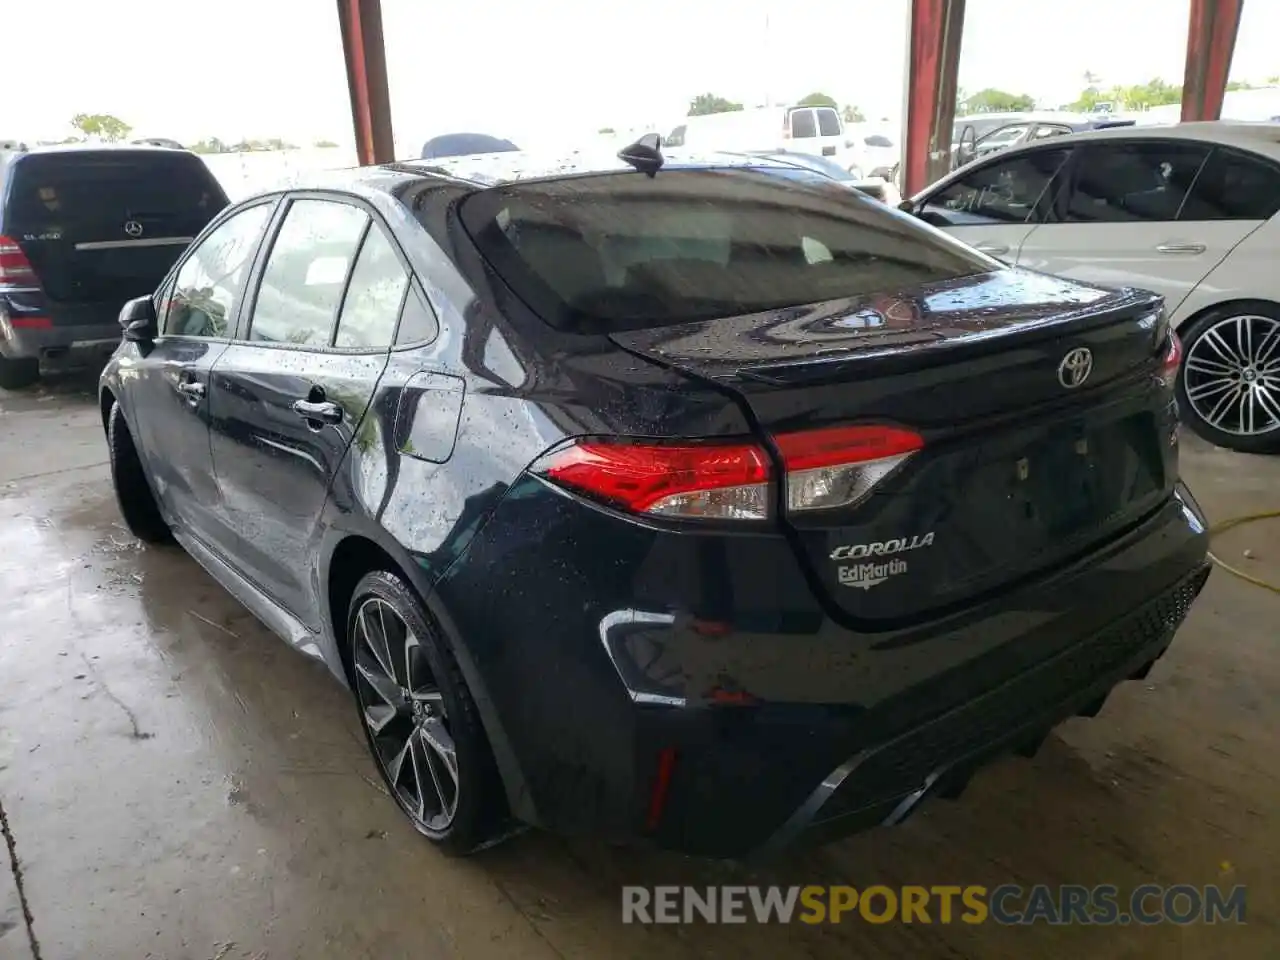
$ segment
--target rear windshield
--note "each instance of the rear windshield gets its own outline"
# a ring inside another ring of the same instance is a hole
[[[225,193],[203,162],[193,154],[153,151],[85,152],[26,154],[11,165],[3,223],[9,235],[84,240],[122,239],[123,224],[132,220],[140,224],[144,237],[193,236],[228,203]]]
[[[902,288],[988,271],[993,264],[963,246],[815,172],[791,168],[662,171],[653,180],[636,172],[497,186],[466,197],[459,208],[462,223],[486,259],[525,303],[555,326],[587,332],[609,332],[760,312]]]

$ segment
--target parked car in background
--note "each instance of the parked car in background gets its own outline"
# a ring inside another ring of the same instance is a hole
[[[859,177],[863,175],[859,151],[854,140],[847,136],[839,112],[833,107],[775,106],[687,117],[663,139],[666,146],[684,148],[702,153],[720,151],[753,153],[783,151],[832,158]]]
[[[180,142],[167,138],[157,138],[144,138],[131,141],[134,145],[146,145],[171,149],[181,150],[186,149]]]
[[[1066,277],[1108,285],[1137,285],[1161,294],[1187,353],[1179,381],[1180,413],[1191,428],[1214,443],[1246,452],[1280,451],[1280,222],[1280,124],[1214,122],[1102,130],[1022,145],[948,175],[903,204],[912,213],[985,252],[1009,262]]]
[[[452,133],[436,136],[426,141],[421,152],[421,159],[428,159],[518,151],[520,148],[510,140],[479,133]]]
[[[678,163],[647,142],[624,150],[630,161],[537,163],[522,154],[416,162],[335,172],[228,208],[197,240],[152,295],[124,307],[125,342],[101,378],[100,401],[118,503],[131,530],[148,541],[176,540],[270,627],[350,684],[368,748],[390,795],[419,832],[450,852],[471,851],[504,834],[511,820],[727,858],[902,820],[928,795],[957,795],[979,764],[1008,749],[1030,755],[1061,719],[1097,713],[1114,684],[1144,674],[1163,653],[1207,576],[1205,519],[1178,477],[1173,384],[1177,352],[1154,294],[1104,289],[1007,267],[815,172],[753,156]]]
[[[897,204],[901,199],[893,183],[879,176],[869,178],[861,177],[847,170],[839,163],[833,159],[786,151],[758,154],[770,159],[820,173],[843,185],[860,191],[884,203]]]
[[[1025,143],[1083,131],[1135,126],[1133,118],[1119,118],[1107,112],[1088,113],[1039,112],[1033,113],[975,115],[955,121],[952,149],[952,168],[956,169],[972,161]]]
[[[200,158],[185,151],[139,146],[78,146],[37,148],[0,160],[0,387],[17,388],[36,382],[42,362],[72,363],[97,357],[104,360],[121,340],[117,316],[123,302],[153,290],[191,240],[228,204],[225,192]]]
[[[846,135],[858,142],[862,168],[866,176],[883,178],[900,186],[898,179],[901,160],[901,144],[896,131],[888,129],[882,124],[859,122],[845,124]]]

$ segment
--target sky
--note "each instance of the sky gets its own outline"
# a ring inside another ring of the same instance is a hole
[[[431,134],[471,129],[538,143],[555,143],[605,127],[669,129],[698,93],[711,92],[751,105],[788,102],[816,90],[860,107],[869,118],[897,121],[902,111],[908,0],[541,0],[472,0],[464,4],[427,0],[382,0],[397,153],[408,156]],[[0,139],[52,139],[70,135],[69,118],[78,112],[114,114],[132,125],[136,134],[184,140],[280,137],[304,145],[322,139],[351,143],[351,120],[334,0],[42,0],[38,4],[4,0],[5,72],[10,88],[0,105]],[[1162,78],[1181,83],[1190,0],[968,0],[959,85],[970,92],[990,86],[1030,94],[1051,104],[1075,99],[1089,70],[1109,86]],[[1248,0],[1231,70],[1232,79],[1257,82],[1280,73],[1280,0]]]

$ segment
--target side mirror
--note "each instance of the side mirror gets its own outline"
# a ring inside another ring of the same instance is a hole
[[[119,322],[123,331],[123,338],[127,341],[138,343],[152,343],[158,335],[158,322],[153,300],[149,295],[127,301],[119,313]]]

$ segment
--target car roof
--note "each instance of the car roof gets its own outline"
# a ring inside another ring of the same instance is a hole
[[[612,153],[581,150],[565,154],[541,154],[528,151],[506,152],[425,160],[415,159],[380,165],[303,174],[284,188],[274,189],[263,193],[315,190],[333,190],[359,194],[395,192],[407,183],[432,178],[482,188],[516,182],[549,181],[605,174],[632,172],[633,168]],[[756,155],[671,151],[664,154],[664,171],[677,170],[743,168],[794,168],[794,164]]]
[[[79,143],[36,145],[23,152],[29,156],[53,154],[104,153],[132,153],[169,154],[188,151],[142,143]]]
[[[1083,131],[1021,145],[1003,153],[1015,153],[1051,142],[1056,145],[1067,143],[1102,141],[1117,139],[1185,139],[1239,147],[1268,155],[1280,160],[1280,123],[1235,121],[1200,121],[1171,124],[1116,127]]]

